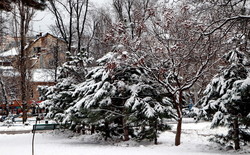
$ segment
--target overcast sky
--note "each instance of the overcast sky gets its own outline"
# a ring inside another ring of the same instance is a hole
[[[49,32],[49,25],[53,24],[54,22],[53,16],[50,14],[48,10],[44,11],[38,11],[34,21],[33,24],[34,33],[44,32],[43,33]],[[99,7],[111,4],[112,0],[88,0],[93,3],[95,7]]]

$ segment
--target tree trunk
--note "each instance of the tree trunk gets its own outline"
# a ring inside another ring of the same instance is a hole
[[[69,1],[69,7],[70,5],[69,11],[70,9],[69,15],[70,13],[69,21],[70,19],[69,30],[69,37],[68,46],[68,50],[72,55],[72,46],[71,48],[72,44],[73,30],[72,31],[73,25],[72,27],[73,23],[73,7],[71,1]],[[67,36],[67,34],[64,35]],[[63,23],[62,24],[63,26]],[[60,30],[60,27],[59,28]]]
[[[110,133],[109,126],[108,122],[105,122],[105,140],[106,142],[109,136],[110,138]]]
[[[235,150],[236,150],[240,149],[239,138],[239,127],[238,120],[237,116],[234,120],[233,125],[234,133],[233,140],[234,138]]]
[[[123,127],[124,137],[124,141],[128,141],[129,139],[129,130],[127,125],[126,120],[127,119],[123,118]]]
[[[95,133],[95,125],[91,125],[91,135]]]
[[[59,50],[58,52],[59,49],[58,40],[57,38],[56,45],[54,48],[54,55],[55,69],[55,73],[54,74],[55,78],[54,79],[55,83],[57,83],[57,72],[59,64]]]
[[[82,129],[82,134],[85,135],[86,133],[86,128],[84,127],[86,127],[85,123],[82,124],[82,128],[81,131]]]
[[[7,98],[7,94],[6,90],[5,85],[1,77],[0,78],[0,86],[1,84],[2,91],[4,102],[6,106],[6,114],[8,117],[9,114],[9,110],[10,112],[9,107],[9,106]]]
[[[28,110],[27,104],[24,100],[22,104],[23,118],[22,116],[23,120],[23,125],[27,120],[27,108]]]
[[[154,125],[155,132],[154,135],[154,144],[157,145],[158,143],[157,135],[158,129],[158,122],[156,118]]]
[[[87,18],[88,10],[88,6],[89,0],[86,0],[85,3],[86,3],[85,6],[85,10],[83,19],[82,23],[80,23],[81,15],[82,5],[79,9],[78,6],[79,1],[77,4],[77,25],[78,41],[77,52],[79,53],[81,52],[82,42],[83,34]],[[80,26],[82,26],[81,28],[80,30]]]
[[[177,113],[178,117],[177,127],[175,141],[175,146],[176,146],[180,145],[181,141],[181,137],[182,123],[182,91],[179,91],[179,97],[178,95],[179,99],[179,102],[175,104],[176,106]]]
[[[128,141],[129,139],[129,131],[127,126],[125,126],[123,130],[124,130],[124,141]]]
[[[181,136],[182,124],[182,118],[179,118],[178,122],[177,123],[177,127],[175,141],[175,146],[181,145],[180,144],[181,140]]]
[[[27,118],[27,111],[26,94],[26,55],[24,50],[26,42],[25,24],[26,17],[25,14],[25,9],[23,4],[21,2],[20,9],[20,33],[21,41],[20,58],[20,65],[21,83],[21,99],[23,111],[23,123],[26,122]]]

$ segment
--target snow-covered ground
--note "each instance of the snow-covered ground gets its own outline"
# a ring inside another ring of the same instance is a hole
[[[35,123],[36,118],[34,117],[30,117],[32,118],[28,118],[27,123],[26,121],[25,126],[22,122],[22,118],[15,118],[15,122],[13,123],[0,122],[0,134],[6,132],[4,131],[8,132],[13,131],[11,132],[26,131],[31,131],[33,127],[33,123],[34,125]],[[40,124],[38,123],[42,124],[45,124],[45,120],[43,120],[36,123]],[[53,121],[49,121],[49,123],[54,123]]]
[[[37,133],[35,136],[35,155],[167,155],[223,155],[250,154],[250,146],[243,147],[243,149],[237,152],[233,150],[229,151],[222,150],[217,144],[208,141],[212,134],[219,133],[227,131],[224,128],[212,129],[209,128],[210,123],[206,122],[202,122],[197,124],[192,122],[187,122],[183,124],[182,144],[179,146],[174,146],[174,139],[175,135],[174,133],[176,125],[173,123],[173,130],[162,133],[159,138],[159,145],[154,145],[151,143],[139,143],[132,141],[116,143],[112,143],[111,141],[105,142],[96,139],[100,138],[96,135],[91,135],[73,136],[72,133],[66,132],[64,134],[59,130],[42,133]],[[32,137],[32,133],[28,133],[24,134],[0,134],[0,155],[31,155],[32,147],[31,148]],[[31,130],[31,125],[25,126],[20,125],[18,126],[4,127],[0,127],[0,131],[6,131],[26,129],[30,128]]]

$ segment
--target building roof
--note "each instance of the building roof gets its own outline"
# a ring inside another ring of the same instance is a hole
[[[35,82],[55,82],[55,70],[51,69],[33,69],[32,72],[32,80],[30,81]]]
[[[0,66],[0,70],[10,70],[14,69],[13,66]]]
[[[31,42],[25,46],[25,50],[31,47],[38,41],[43,38],[46,38],[47,36],[51,36],[56,39],[60,40],[62,42],[66,42],[60,38],[57,37],[49,33],[45,33],[45,34],[38,37]],[[14,47],[9,50],[1,52],[0,50],[0,57],[2,57],[15,56],[19,54],[19,50],[18,47]]]
[[[15,56],[19,54],[18,48],[15,47],[11,49],[0,53],[0,57],[6,57],[11,56]]]
[[[51,36],[56,39],[61,40],[59,41],[66,42],[60,38],[57,37],[49,33],[45,33],[45,34],[38,37],[34,40],[25,46],[25,50],[31,47],[38,41],[43,38],[46,38],[47,36]]]
[[[31,82],[55,82],[55,70],[51,69],[33,69],[31,72],[32,75]],[[1,66],[0,69],[2,76],[7,77],[16,77],[20,76],[20,74],[17,70],[10,66],[7,67]]]
[[[17,70],[13,69],[3,69],[2,71],[1,69],[2,75],[2,76],[7,77],[16,77],[20,76],[20,74]]]

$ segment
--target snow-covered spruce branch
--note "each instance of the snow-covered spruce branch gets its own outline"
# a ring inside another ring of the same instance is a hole
[[[105,109],[99,109],[101,108],[97,109],[91,109],[92,112],[99,112],[104,111],[117,115],[125,117],[127,115],[119,113],[114,111]]]

